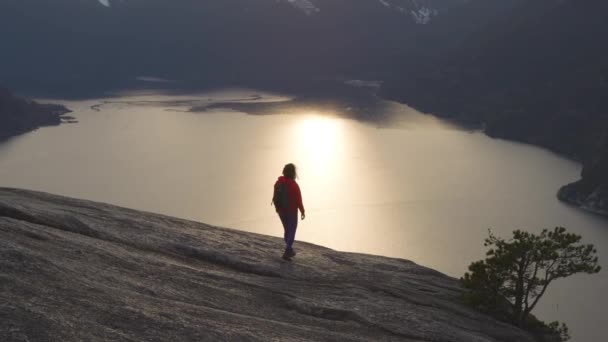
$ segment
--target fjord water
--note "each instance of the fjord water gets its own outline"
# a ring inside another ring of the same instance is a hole
[[[536,312],[543,320],[559,320],[569,323],[575,341],[601,341],[608,336],[604,328],[608,322],[603,310],[608,304],[608,220],[562,204],[554,197],[558,187],[579,178],[580,165],[537,147],[489,138],[480,132],[467,130],[420,113],[404,105],[385,102],[392,118],[390,124],[355,121],[342,114],[340,107],[333,111],[296,104],[286,115],[253,115],[216,107],[200,113],[187,112],[189,106],[219,102],[288,101],[287,97],[249,90],[227,90],[193,95],[126,95],[119,98],[62,102],[72,109],[79,123],[41,129],[0,144],[0,186],[27,188],[120,205],[258,233],[280,236],[283,231],[270,203],[273,183],[286,162],[298,164],[307,218],[299,224],[297,239],[340,250],[405,258],[460,278],[470,262],[484,256],[483,240],[490,228],[498,235],[507,237],[514,228],[535,231],[562,225],[596,245],[604,270],[597,276],[582,275],[556,282],[549,290]],[[281,252],[277,245],[277,263]]]

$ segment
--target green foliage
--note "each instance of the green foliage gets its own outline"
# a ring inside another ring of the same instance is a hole
[[[548,324],[537,319],[534,315],[530,315],[527,320],[525,328],[540,342],[561,342],[566,341],[570,339],[569,330],[566,324],[555,321]]]
[[[566,341],[570,339],[571,337],[569,333],[569,329],[565,323],[560,323],[556,321],[553,322],[547,325],[547,327],[550,333],[553,334],[557,335],[561,341]]]
[[[597,252],[593,246],[580,244],[581,236],[565,232],[566,228],[558,227],[551,231],[546,229],[538,235],[518,230],[514,231],[512,239],[508,240],[494,236],[491,231],[484,245],[490,248],[486,254],[486,259],[474,262],[469,266],[469,270],[462,279],[463,286],[470,290],[465,298],[471,305],[482,311],[492,314],[498,318],[511,322],[523,328],[544,330],[560,336],[562,342],[569,338],[567,327],[556,322],[547,325],[532,318],[530,314],[546,291],[552,281],[579,273],[593,274],[599,272]]]

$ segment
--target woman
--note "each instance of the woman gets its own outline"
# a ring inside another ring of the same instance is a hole
[[[290,261],[296,254],[293,248],[298,221],[298,210],[300,211],[302,220],[305,220],[305,211],[302,200],[301,192],[299,186],[295,180],[297,176],[296,166],[292,163],[285,165],[283,171],[283,176],[279,177],[275,184],[275,189],[273,198],[273,202],[281,220],[284,230],[285,251],[283,255],[283,259]]]

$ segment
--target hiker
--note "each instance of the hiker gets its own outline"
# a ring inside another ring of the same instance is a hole
[[[290,261],[296,254],[293,248],[298,221],[298,210],[300,211],[302,220],[305,220],[305,211],[302,200],[301,192],[299,186],[296,182],[297,175],[296,166],[292,163],[285,165],[282,173],[284,175],[279,177],[274,186],[273,203],[282,223],[284,230],[285,251],[283,255],[283,259]]]

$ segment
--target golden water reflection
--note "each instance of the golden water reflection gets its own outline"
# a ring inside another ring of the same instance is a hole
[[[294,130],[296,154],[302,157],[302,164],[313,165],[317,172],[323,172],[325,175],[335,169],[337,163],[344,143],[344,135],[342,122],[338,119],[328,114],[314,112],[303,116],[295,123]]]
[[[282,228],[270,203],[273,183],[285,163],[294,162],[299,166],[300,182],[308,215],[298,228],[297,241],[306,241],[345,251],[370,253],[409,259],[459,277],[470,261],[483,257],[483,241],[490,227],[503,237],[516,228],[535,230],[562,224],[597,245],[600,252],[607,249],[606,221],[564,206],[555,199],[555,190],[561,185],[579,178],[580,166],[542,150],[499,140],[493,140],[480,133],[453,130],[442,122],[397,104],[389,106],[401,120],[400,126],[382,129],[342,117],[339,112],[299,107],[287,115],[250,115],[221,109],[204,113],[174,112],[148,101],[172,102],[171,98],[132,98],[136,103],[123,102],[104,105],[99,112],[90,108],[101,100],[68,103],[80,123],[41,129],[0,145],[0,186],[22,187],[111,203],[264,234],[281,235]],[[602,311],[608,302],[603,294],[608,283],[608,277],[600,274],[591,282],[581,278],[565,281],[552,288],[539,312],[544,319],[568,321],[580,337],[585,329],[591,334],[603,330]],[[232,94],[201,94],[196,101],[250,98],[251,91]],[[570,309],[558,312],[551,305],[556,302]],[[567,287],[577,288],[575,297]]]

